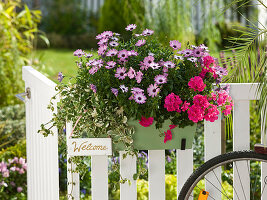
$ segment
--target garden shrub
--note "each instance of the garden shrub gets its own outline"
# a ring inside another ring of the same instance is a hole
[[[33,41],[35,37],[38,32],[37,26],[40,21],[41,17],[41,13],[37,10],[33,11],[29,10],[27,6],[22,4],[21,0],[4,0],[0,2],[0,68],[0,80],[1,84],[0,93],[0,107],[12,104],[16,104],[18,102],[14,95],[22,91],[23,91],[23,83],[21,77],[21,67],[26,64],[30,63],[29,55],[33,47]]]

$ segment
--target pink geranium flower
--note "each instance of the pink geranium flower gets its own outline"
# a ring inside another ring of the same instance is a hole
[[[172,111],[181,112],[180,107],[180,106],[182,103],[182,101],[179,96],[174,94],[175,93],[173,93],[169,94],[167,97],[166,95],[164,107],[165,109],[166,107],[167,111],[171,112]]]
[[[197,123],[198,121],[202,121],[204,117],[204,113],[203,109],[199,106],[195,105],[192,105],[187,112],[188,112],[188,116],[189,120],[194,121],[192,122]]]
[[[183,112],[187,111],[190,105],[190,103],[186,101],[184,101],[184,103],[181,108],[181,109]]]
[[[196,76],[192,78],[191,78],[188,84],[189,87],[195,91],[199,91],[199,92],[203,91],[206,86],[206,84],[204,84],[203,80],[200,76]]]
[[[210,104],[208,101],[208,100],[206,96],[203,96],[199,94],[193,97],[193,102],[195,105],[200,107],[204,109],[205,110]]]
[[[210,104],[210,106],[207,110],[204,116],[204,119],[207,121],[213,122],[218,119],[219,112],[216,105]]]
[[[209,67],[210,67],[211,64],[215,62],[212,56],[206,56],[202,58],[203,60],[203,62],[204,66]]]
[[[165,143],[170,140],[172,140],[172,134],[171,130],[166,130],[168,131],[163,133],[165,133],[164,143]]]
[[[177,125],[169,125],[170,130],[171,130],[177,127]]]
[[[142,116],[140,121],[139,119],[139,124],[143,126],[144,127],[148,127],[153,124],[154,118],[152,117],[146,118],[143,116]]]

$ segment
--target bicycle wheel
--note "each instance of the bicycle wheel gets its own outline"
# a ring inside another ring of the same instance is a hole
[[[235,151],[226,154],[220,155],[206,162],[195,171],[188,179],[181,190],[179,195],[178,200],[199,199],[212,199],[221,200],[219,199],[227,200],[231,199],[248,200],[260,200],[262,195],[267,192],[265,186],[267,183],[267,155],[257,153],[253,151]],[[265,170],[266,169],[265,177],[263,185],[261,190],[261,164],[263,164]]]

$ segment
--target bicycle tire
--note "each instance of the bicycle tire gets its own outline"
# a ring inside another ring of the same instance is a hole
[[[213,158],[206,162],[197,169],[187,180],[183,186],[179,194],[178,199],[179,200],[187,200],[192,191],[192,187],[193,187],[197,184],[201,177],[203,177],[213,169],[217,166],[217,167],[223,165],[223,164],[235,161],[248,160],[263,161],[267,162],[267,155],[265,154],[260,154],[253,151],[234,151],[232,152],[226,153]]]

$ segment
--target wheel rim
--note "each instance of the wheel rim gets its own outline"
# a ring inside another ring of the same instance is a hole
[[[188,191],[186,195],[186,200],[190,197],[192,197],[193,192],[195,188],[201,189],[205,189],[205,187],[203,188],[198,188],[198,184],[204,179],[207,184],[212,186],[212,182],[210,181],[209,183],[209,179],[205,177],[210,174],[214,174],[215,180],[217,179],[217,184],[215,184],[214,188],[218,185],[220,179],[216,175],[215,170],[223,167],[230,164],[231,162],[232,167],[235,172],[237,181],[241,187],[242,192],[236,190],[235,186],[232,185],[233,189],[232,195],[229,195],[223,185],[222,186],[223,180],[220,184],[220,189],[217,187],[216,191],[217,190],[219,189],[222,197],[225,197],[221,199],[232,199],[234,198],[230,198],[235,195],[237,200],[238,199],[242,200],[242,199],[246,200],[253,199],[251,200],[257,199],[255,195],[255,193],[259,190],[261,190],[261,188],[256,188],[261,179],[262,178],[258,178],[261,173],[261,164],[264,163],[267,165],[267,161],[266,159],[258,158],[234,158],[219,163],[213,166],[206,170],[198,177],[196,179],[191,186]],[[248,193],[244,187],[242,183],[242,176],[240,176],[240,171],[244,172],[244,170],[240,170],[240,163],[243,162],[243,167],[245,162],[248,168],[246,169],[249,176],[250,178],[251,172],[250,174],[252,167],[250,166],[254,163],[257,163],[253,167],[255,168],[256,165],[257,170],[256,175],[256,180],[252,181],[250,181],[250,185],[248,186],[252,189],[249,192],[249,193],[253,192],[252,197],[251,195],[245,195]],[[266,186],[267,182],[267,176],[265,176],[264,182],[263,191],[267,190]],[[214,197],[210,193],[208,199],[219,199]],[[221,176],[222,176],[224,170],[222,169],[220,170],[222,171]],[[263,192],[261,192],[261,197],[263,194]],[[251,186],[251,183],[255,185]],[[196,197],[196,193],[195,196],[193,197]],[[242,195],[239,194],[241,193]]]

